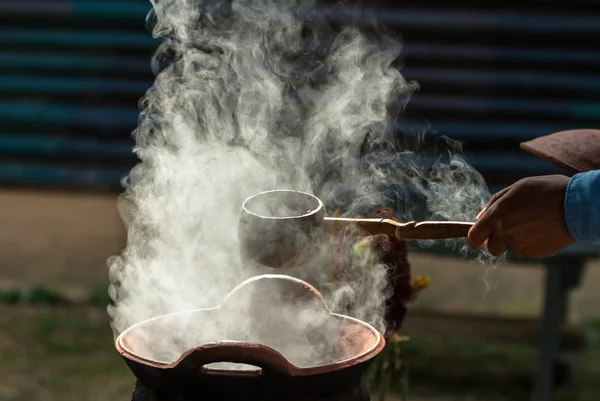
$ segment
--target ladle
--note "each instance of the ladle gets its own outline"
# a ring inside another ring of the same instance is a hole
[[[325,236],[366,236],[382,234],[406,240],[434,240],[466,237],[474,222],[446,221],[400,222],[390,219],[337,218],[327,216],[323,202],[312,194],[290,190],[273,190],[256,194],[246,199],[242,207],[238,229],[238,235],[240,239],[242,256],[246,260],[251,259],[267,266],[276,268],[297,266],[303,263],[320,250]]]

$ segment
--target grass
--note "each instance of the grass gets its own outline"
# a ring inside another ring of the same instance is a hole
[[[466,342],[457,342],[413,340],[399,345],[400,359],[406,361],[410,385],[413,393],[434,395],[447,394],[470,396],[477,396],[483,399],[509,399],[514,400],[527,399],[535,370],[535,351],[525,347],[505,346]],[[389,380],[392,384],[391,390],[397,394],[401,389],[396,385],[402,383],[402,372],[400,371]]]
[[[102,401],[128,399],[134,382],[134,378],[114,349],[112,335],[104,309],[86,306],[64,305],[13,305],[0,307],[0,401],[67,401],[71,400]],[[387,357],[390,387],[397,395],[407,384],[399,364],[395,365],[396,355],[408,366],[409,401],[426,400],[528,400],[537,362],[535,349],[524,347],[445,341],[442,336],[436,340],[414,340],[390,346],[378,360],[370,376],[374,387],[380,382]],[[596,394],[600,387],[597,379],[600,375],[600,322],[590,322],[588,326],[591,344],[585,356],[581,374],[576,385],[559,393],[559,401],[589,401],[597,399]]]
[[[65,297],[60,293],[54,290],[40,286],[35,286],[25,290],[15,289],[4,289],[0,288],[0,305],[34,304],[39,305],[61,305],[72,304],[73,302]],[[100,284],[92,287],[86,300],[79,300],[88,305],[100,307],[104,307],[111,302],[106,284]]]
[[[439,397],[443,395],[451,394],[461,400],[529,400],[536,373],[538,360],[537,350],[531,347],[477,342],[458,342],[445,340],[441,334],[437,339],[422,340],[417,339],[396,345],[399,349],[395,351],[408,365],[408,374],[412,395]],[[589,343],[582,360],[580,370],[575,383],[556,392],[556,401],[597,401],[600,387],[600,321],[593,321],[586,324],[589,339]],[[397,394],[401,389],[398,384],[402,383],[405,372],[397,369],[392,375],[390,382],[396,386],[390,389]],[[373,370],[380,370],[384,362],[378,361]],[[376,382],[381,379],[378,371]]]
[[[112,334],[108,325],[108,320],[103,310],[85,307],[12,306],[0,308],[0,380],[0,399],[8,401],[54,401],[83,400],[96,401],[128,399],[133,385],[133,377],[116,352],[112,343]]]
[[[58,305],[70,303],[62,295],[55,291],[40,286],[36,286],[23,291],[14,289],[0,290],[0,305],[29,304]]]

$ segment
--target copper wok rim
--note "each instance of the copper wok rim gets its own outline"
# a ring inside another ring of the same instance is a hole
[[[338,361],[332,364],[303,368],[298,367],[294,365],[282,355],[282,356],[288,363],[291,369],[290,376],[306,376],[327,373],[358,365],[371,359],[378,355],[383,349],[386,343],[382,334],[371,325],[358,319],[345,315],[329,312],[331,317],[341,319],[355,323],[368,329],[375,334],[377,340],[370,348],[359,354],[343,360]],[[160,369],[168,370],[176,368],[180,361],[193,350],[202,348],[208,345],[229,344],[238,345],[242,347],[250,345],[257,345],[280,354],[277,350],[257,343],[242,342],[236,341],[227,341],[204,343],[183,353],[176,361],[169,363],[160,362],[139,355],[127,348],[123,341],[127,334],[136,328],[151,321],[158,320],[162,318],[194,313],[218,310],[219,307],[183,311],[159,316],[139,322],[131,326],[120,334],[115,341],[115,346],[119,354],[123,357],[132,361]],[[215,369],[203,367],[202,370],[207,373],[232,375],[258,376],[262,374],[262,369],[249,371],[239,370]]]
[[[281,220],[300,219],[312,216],[324,210],[324,205],[322,201],[316,196],[307,192],[300,191],[296,190],[282,189],[278,189],[274,190],[270,190],[257,193],[245,199],[242,205],[243,212],[248,214],[262,219],[271,220]],[[317,202],[317,207],[302,215],[290,216],[276,217],[278,216],[267,216],[261,215],[251,211],[247,207],[247,203],[260,196],[268,194],[275,193],[277,192],[282,193],[289,193],[300,194],[307,197]]]

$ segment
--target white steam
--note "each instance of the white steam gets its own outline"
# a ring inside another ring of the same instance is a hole
[[[140,124],[135,133],[136,151],[142,162],[132,170],[119,206],[129,235],[125,252],[110,260],[111,296],[116,304],[109,308],[116,334],[143,320],[170,313],[219,305],[231,290],[246,278],[271,270],[241,262],[236,228],[242,200],[260,191],[282,188],[310,192],[322,199],[330,213],[340,207],[344,216],[364,215],[376,206],[396,204],[402,216],[410,220],[418,213],[408,188],[425,197],[428,210],[420,215],[427,218],[472,220],[489,198],[483,178],[461,159],[457,149],[450,149],[450,162],[420,163],[412,156],[432,157],[421,146],[417,136],[403,144],[394,134],[394,121],[417,85],[407,82],[392,64],[400,55],[400,43],[371,29],[367,34],[351,27],[337,30],[319,13],[303,14],[312,4],[305,0],[250,0],[233,2],[190,0],[153,0],[153,34],[165,39],[153,58],[158,75],[154,85],[143,99]],[[332,264],[325,257],[290,274],[302,276],[328,294],[332,309],[368,322],[383,332],[384,304],[389,291],[384,265],[365,269],[365,261],[346,255],[344,282],[330,284]]]

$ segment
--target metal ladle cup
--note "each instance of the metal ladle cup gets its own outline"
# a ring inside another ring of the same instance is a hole
[[[430,240],[466,237],[473,223],[469,222],[443,221],[431,221],[402,223],[391,219],[360,219],[327,217],[324,204],[316,196],[302,192],[290,190],[274,190],[259,193],[248,198],[243,203],[238,226],[242,260],[253,260],[265,266],[278,268],[298,266],[306,262],[319,253],[327,236],[365,236],[382,234],[406,240]]]

